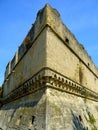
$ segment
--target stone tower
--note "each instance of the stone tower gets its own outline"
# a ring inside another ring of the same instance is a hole
[[[4,82],[2,86],[2,97],[0,100],[2,104],[0,111],[0,129],[3,130],[98,130],[98,87],[98,71],[94,64],[82,45],[79,44],[75,37],[68,29],[63,23],[60,18],[60,15],[56,9],[52,9],[50,5],[46,4],[45,7],[38,12],[36,20],[26,37],[13,58],[8,64],[6,68],[5,74],[5,78]]]

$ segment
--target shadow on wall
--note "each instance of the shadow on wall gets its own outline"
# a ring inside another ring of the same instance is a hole
[[[46,98],[45,94],[46,90],[45,88],[43,89],[38,91],[33,94],[26,96],[13,102],[11,102],[7,104],[0,108],[1,113],[0,118],[0,130],[6,129],[5,128],[5,127],[9,130],[21,130],[19,129],[29,130],[33,129],[36,130],[36,126],[37,128],[38,126],[37,122],[39,122],[39,120],[43,120],[44,117],[43,116],[45,113],[45,108]],[[45,124],[44,123],[40,121],[39,125],[41,125],[41,127],[44,127]],[[38,116],[39,115],[41,116]]]
[[[82,119],[80,115],[78,116],[73,113],[72,114],[73,118],[74,130],[86,130],[83,126],[81,122],[82,122]]]
[[[43,89],[38,91],[33,94],[33,93],[20,98],[14,101],[10,102],[7,104],[3,105],[0,109],[1,110],[6,110],[15,109],[13,110],[18,109],[21,107],[21,108],[24,107],[28,107],[26,108],[31,107],[35,107],[40,101],[42,97],[45,93],[46,89],[44,87]]]

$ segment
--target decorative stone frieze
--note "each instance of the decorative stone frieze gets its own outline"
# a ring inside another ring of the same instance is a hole
[[[24,96],[35,92],[46,87],[48,87],[59,90],[60,91],[66,92],[74,95],[82,97],[88,99],[96,101],[98,101],[98,94],[83,86],[82,86],[74,81],[55,71],[50,68],[45,68],[43,69],[33,76],[28,80],[21,85],[16,89],[14,90],[6,96],[5,96],[3,100],[3,104],[5,104],[9,102],[13,101]]]

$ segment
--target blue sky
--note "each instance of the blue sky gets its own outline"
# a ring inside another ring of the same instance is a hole
[[[7,64],[13,57],[15,53],[18,49],[18,46],[21,44],[27,33],[31,27],[32,23],[34,23],[35,19],[36,19],[36,15],[39,9],[44,8],[42,7],[46,4],[44,3],[49,3],[52,7],[57,9],[60,12],[61,18],[66,26],[67,26],[76,37],[81,44],[83,44],[88,53],[92,58],[92,59],[97,67],[98,67],[98,0],[50,0],[4,0],[0,0],[0,86],[3,82],[4,72]]]

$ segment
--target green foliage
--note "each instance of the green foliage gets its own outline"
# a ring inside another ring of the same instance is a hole
[[[88,127],[87,127],[83,130],[88,130]]]
[[[92,124],[94,124],[96,121],[93,115],[94,114],[92,114],[88,111],[87,111],[89,118],[89,122]]]
[[[94,114],[91,114],[88,110],[87,108],[86,110],[89,118],[88,122],[92,125],[92,130],[98,130],[95,125],[96,120],[95,119],[93,115]],[[88,130],[88,127],[86,127],[85,130]]]
[[[98,130],[94,124],[92,130]]]

